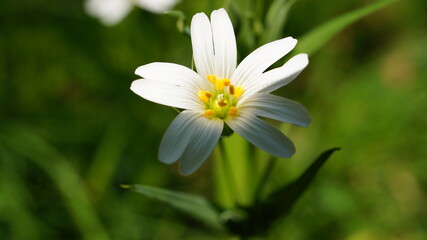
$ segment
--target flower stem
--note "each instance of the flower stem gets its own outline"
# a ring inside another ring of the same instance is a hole
[[[248,168],[247,179],[247,183],[250,187],[250,196],[254,196],[252,195],[255,194],[256,189],[255,188],[257,184],[257,179],[259,175],[259,171],[258,169],[259,165],[257,160],[256,157],[256,150],[253,144],[248,144],[246,141],[247,150]]]
[[[254,200],[255,204],[259,202],[261,199],[261,195],[266,183],[270,176],[273,170],[276,163],[277,162],[275,157],[274,156],[270,156],[268,159],[266,167],[263,175],[255,191],[254,198]]]
[[[222,157],[223,164],[223,168],[228,187],[229,194],[231,195],[234,200],[234,202],[238,202],[239,196],[237,189],[238,189],[237,186],[231,167],[225,148],[225,146],[223,138],[221,138],[219,142],[219,147]]]

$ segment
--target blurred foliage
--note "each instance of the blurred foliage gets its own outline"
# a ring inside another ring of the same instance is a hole
[[[155,61],[174,62],[191,67],[191,46],[189,38],[177,31],[175,17],[159,15],[136,9],[116,26],[107,28],[84,12],[82,1],[26,0],[21,1],[3,0],[0,4],[0,239],[215,239],[228,237],[205,228],[203,224],[132,192],[121,189],[120,184],[137,183],[202,195],[227,205],[222,189],[211,190],[216,180],[214,172],[221,163],[210,160],[191,177],[183,177],[178,174],[175,165],[167,166],[157,161],[157,149],[162,135],[176,113],[173,109],[145,101],[129,90],[130,83],[137,78],[133,73],[138,66]],[[350,240],[393,239],[427,239],[426,223],[427,155],[427,104],[427,38],[427,2],[420,0],[398,2],[356,23],[339,34],[310,58],[310,65],[296,81],[275,93],[299,101],[308,108],[312,116],[312,125],[307,129],[282,125],[283,129],[295,143],[297,152],[293,158],[279,160],[265,191],[270,193],[278,186],[282,186],[301,174],[321,150],[337,146],[343,148],[320,173],[312,187],[296,206],[286,220],[278,223],[270,235],[270,239],[346,239]],[[280,35],[299,38],[323,22],[375,1],[336,1],[332,3],[310,0],[298,0],[287,13],[286,25],[278,30]],[[261,21],[272,1],[225,1],[239,37],[240,59],[264,41],[259,34],[267,23]],[[241,203],[247,203],[265,164],[265,153],[245,145],[252,164],[242,163],[239,155],[233,165],[238,185],[244,180],[248,183],[239,194]],[[175,7],[187,16],[187,24],[195,12],[209,12],[224,5],[222,1],[183,1]],[[236,135],[227,140],[227,151],[233,156],[233,147],[241,144]],[[246,14],[243,19],[236,14],[236,6]],[[253,36],[245,28],[258,29]]]

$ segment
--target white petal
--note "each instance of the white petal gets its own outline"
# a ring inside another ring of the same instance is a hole
[[[258,81],[253,81],[251,85],[245,90],[248,92],[260,92],[269,93],[289,83],[297,77],[308,64],[308,58],[307,54],[298,54],[292,58],[281,67],[274,69],[264,73]]]
[[[114,25],[121,21],[131,10],[132,6],[129,1],[117,0],[89,0],[85,2],[85,9],[91,16],[99,18],[101,22],[105,25],[110,26]]]
[[[156,13],[161,13],[165,11],[169,10],[179,1],[175,0],[135,0],[135,4],[140,7],[149,11]]]
[[[207,16],[203,13],[198,13],[193,16],[191,24],[191,38],[193,50],[193,56],[197,71],[202,77],[206,77],[207,75],[214,74],[214,66],[213,59],[214,53],[213,46],[211,25]]]
[[[140,79],[132,82],[131,90],[140,96],[150,101],[158,103],[164,105],[179,108],[186,109],[199,110],[203,108],[203,105],[201,101],[197,96],[197,92],[188,88],[167,83],[155,80],[147,79]]]
[[[220,78],[231,78],[232,74],[236,68],[237,58],[237,54],[236,41],[234,32],[232,24],[229,17],[227,13],[224,9],[220,9],[212,12],[211,16],[211,20],[213,39],[214,44],[215,64],[215,74]]]
[[[168,128],[164,135],[160,144],[158,157],[160,161],[165,163],[170,164],[178,160],[183,153],[189,142],[194,133],[195,129],[193,126],[196,119],[200,117],[200,113],[189,111],[187,110],[182,112],[176,117]]]
[[[190,69],[184,66],[178,64],[170,63],[166,63],[156,62],[141,66],[136,69],[135,74],[147,79],[156,80],[171,84],[182,86],[190,87],[196,90],[201,90],[206,89],[210,86],[207,85],[209,82],[201,78],[197,73]]]
[[[202,165],[209,156],[213,150],[221,135],[223,127],[223,121],[218,119],[211,119],[201,116],[198,118],[196,118],[192,126],[194,133],[185,151],[179,160],[179,164],[180,172],[185,175],[188,175],[192,173]]]
[[[247,109],[248,110],[255,115],[289,123],[300,126],[307,127],[310,123],[310,117],[308,112],[304,106],[297,102],[284,98],[274,95],[263,93],[256,93],[249,97],[246,101],[242,103],[239,107],[243,111]]]
[[[242,113],[240,116],[226,120],[226,122],[230,127],[234,131],[254,145],[275,156],[286,158],[290,157],[295,153],[295,148],[292,142],[281,132],[264,121],[251,114],[246,114],[246,115]]]
[[[245,89],[254,81],[258,81],[262,73],[270,66],[289,52],[296,46],[297,40],[290,37],[288,37],[283,39],[277,40],[264,45],[255,50],[242,61],[237,68],[232,77],[232,83],[235,85],[242,85]]]

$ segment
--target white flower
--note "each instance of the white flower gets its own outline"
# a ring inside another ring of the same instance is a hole
[[[103,24],[110,26],[117,24],[119,22],[132,10],[133,6],[136,6],[149,11],[156,13],[160,13],[168,10],[172,8],[179,0],[86,0],[85,5],[86,11],[92,16],[100,19]]]
[[[284,134],[258,117],[264,117],[305,127],[309,125],[310,118],[306,109],[298,103],[269,93],[291,82],[308,64],[308,58],[306,54],[296,55],[281,67],[266,71],[266,69],[293,49],[298,41],[289,37],[272,42],[260,47],[249,55],[236,67],[237,54],[235,36],[231,22],[225,10],[221,9],[212,12],[210,21],[204,13],[199,13],[194,16],[191,23],[191,36],[194,60],[197,69],[197,73],[186,67],[171,63],[152,63],[138,67],[135,73],[143,78],[133,82],[130,89],[140,96],[150,101],[169,106],[184,109],[174,120],[166,132],[160,144],[159,157],[160,161],[170,164],[179,160],[181,174],[188,175],[195,171],[209,156],[219,139],[225,122],[230,128],[256,146],[275,156],[287,158],[293,155],[295,151],[294,145]]]

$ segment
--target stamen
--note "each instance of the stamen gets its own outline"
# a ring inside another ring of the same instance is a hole
[[[215,88],[218,90],[223,90],[224,88],[224,79],[217,79],[217,81],[215,83]]]
[[[239,86],[240,87],[236,87],[234,90],[234,92],[233,96],[237,98],[241,97],[244,92],[244,89],[243,88]]]
[[[230,86],[231,82],[230,81],[228,78],[223,78],[221,79],[217,79],[215,83],[215,88],[218,90],[223,90],[225,86]]]
[[[224,78],[223,80],[222,78],[224,86],[230,86],[231,83],[229,79],[228,78]]]
[[[216,83],[217,79],[215,75],[211,74],[209,75],[206,76],[206,77],[208,81],[214,84]]]
[[[233,107],[230,107],[228,111],[228,115],[229,115],[233,117],[237,116],[238,112],[238,109],[236,107],[232,106]]]
[[[229,87],[229,91],[230,95],[234,95],[235,93],[235,89],[233,85],[230,85]]]
[[[216,112],[215,111],[211,109],[207,109],[204,113],[203,116],[206,117],[213,117],[214,116]]]
[[[199,91],[198,96],[204,103],[207,103],[212,96],[212,94],[210,92],[206,91]]]

